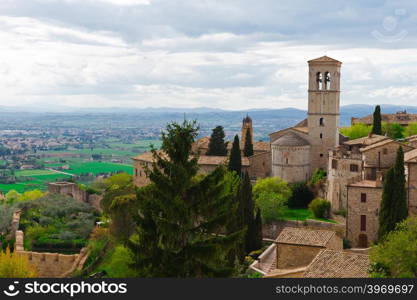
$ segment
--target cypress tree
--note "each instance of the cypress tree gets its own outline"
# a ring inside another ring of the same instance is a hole
[[[206,155],[213,156],[226,156],[227,154],[227,145],[224,140],[225,136],[224,130],[222,126],[216,126],[212,131],[208,148]]]
[[[253,148],[253,144],[252,137],[250,129],[246,130],[245,144],[244,147],[244,156],[249,157],[253,155],[254,153]]]
[[[244,227],[247,229],[245,236],[245,252],[249,253],[262,247],[262,220],[257,218],[261,218],[260,214],[255,217],[255,205],[252,194],[252,184],[251,184],[248,172],[245,172],[243,176],[239,193],[241,198],[241,203],[243,216],[242,218]],[[256,213],[260,213],[259,208]]]
[[[372,132],[373,134],[382,135],[382,122],[381,113],[381,109],[379,105],[377,105],[374,112],[373,117],[373,123]]]
[[[408,212],[406,194],[406,184],[404,164],[404,154],[401,146],[398,151],[395,165],[385,174],[384,186],[380,211],[379,216],[379,231],[378,233],[379,239],[382,239],[386,234],[395,229],[396,224],[407,218]]]
[[[254,237],[254,248],[257,249],[261,249],[262,247],[263,237],[262,226],[262,222],[261,211],[258,207],[256,211],[255,224],[255,231],[256,235]]]
[[[394,167],[395,187],[395,192],[394,196],[396,201],[396,213],[395,217],[396,223],[400,222],[408,217],[408,213],[407,200],[406,181],[404,161],[404,154],[402,146],[400,146],[397,152],[396,162]]]
[[[229,163],[228,168],[230,171],[234,171],[239,175],[241,175],[242,171],[242,161],[240,148],[240,144],[238,135],[235,135],[229,159]]]
[[[198,157],[191,156],[192,144],[197,136],[198,128],[195,122],[184,121],[182,124],[174,123],[167,125],[166,131],[162,135],[162,142],[161,151],[152,148],[154,160],[151,167],[146,167],[146,172],[150,180],[150,184],[138,190],[137,197],[137,213],[135,217],[136,230],[128,245],[133,254],[133,261],[131,265],[138,273],[140,277],[224,277],[229,276],[234,273],[234,269],[228,263],[227,256],[230,251],[241,239],[241,232],[237,231],[224,234],[224,230],[236,214],[233,191],[235,190],[227,177],[227,170],[223,167],[219,167],[204,177],[196,177],[198,169]]]

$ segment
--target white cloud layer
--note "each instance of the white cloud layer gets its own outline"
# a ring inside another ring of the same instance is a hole
[[[160,0],[13,0],[0,0],[0,105],[21,106],[43,106],[47,108],[57,104],[72,107],[211,107],[227,109],[269,108],[295,107],[307,108],[307,60],[327,54],[343,62],[342,73],[342,104],[366,104],[392,103],[416,105],[417,60],[416,5],[413,1],[379,2],[352,5],[344,1],[323,1],[318,8],[313,2],[296,0],[289,2],[266,0],[258,1],[256,6],[249,0],[234,1]],[[327,4],[327,10],[321,10]]]

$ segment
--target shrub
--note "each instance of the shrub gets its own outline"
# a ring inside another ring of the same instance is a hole
[[[134,277],[138,274],[128,266],[133,263],[132,252],[128,248],[121,246],[117,246],[111,258],[110,262],[105,269],[107,273],[110,278],[129,278]]]
[[[283,199],[288,199],[291,195],[292,191],[287,182],[286,182],[282,179],[278,177],[268,177],[270,178],[266,178],[258,180],[256,184],[254,185],[253,190],[253,195],[255,200],[263,193],[265,192],[277,194],[282,195]]]
[[[299,183],[296,183],[291,185],[292,194],[290,198],[289,196],[288,203],[288,207],[291,208],[307,208],[309,204],[314,198],[314,194],[304,181]]]
[[[286,204],[287,200],[283,195],[265,191],[260,194],[256,200],[256,204],[260,209],[262,218],[265,223],[269,223],[275,220],[279,220],[282,215],[287,208]]]
[[[5,252],[1,251],[0,254],[0,278],[33,278],[37,276],[36,270],[29,262],[28,257],[20,255],[15,252],[10,252],[8,247]]]
[[[335,216],[336,215],[339,215],[345,217],[346,217],[347,213],[348,212],[344,209],[340,209],[342,210],[334,211]]]
[[[310,183],[316,185],[314,184],[319,184],[321,182],[326,178],[327,174],[323,169],[319,168],[315,170],[311,177],[310,182]]]
[[[311,212],[312,210],[312,212],[316,218],[325,218],[329,217],[331,204],[327,200],[320,198],[316,198],[310,203],[308,207]]]

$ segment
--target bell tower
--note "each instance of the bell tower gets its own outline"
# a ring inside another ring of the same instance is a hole
[[[321,168],[327,171],[328,157],[329,150],[339,145],[339,130],[338,130],[340,114],[340,76],[341,62],[326,56],[308,61],[309,67],[308,107],[308,120],[309,138],[311,145],[311,166],[313,171],[317,168]]]
[[[253,136],[253,131],[252,120],[247,114],[246,117],[242,120],[241,137],[241,146],[242,150],[244,146],[245,145],[247,132],[249,130],[252,142],[253,143],[254,143]]]

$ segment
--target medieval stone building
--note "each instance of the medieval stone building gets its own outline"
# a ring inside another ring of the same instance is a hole
[[[338,130],[340,111],[340,76],[341,62],[326,56],[308,61],[309,66],[308,85],[308,115],[306,119],[293,127],[278,131],[270,134],[271,147],[272,151],[272,176],[278,176],[289,182],[295,182],[306,181],[311,175],[314,170],[318,168],[327,169],[329,150],[338,146],[340,141],[340,135]]]

